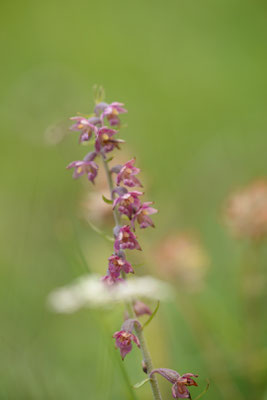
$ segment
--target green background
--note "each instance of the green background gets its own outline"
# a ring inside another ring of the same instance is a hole
[[[266,174],[267,76],[266,40],[267,36],[267,5],[263,0],[248,1],[228,0],[106,1],[1,1],[1,91],[0,96],[1,136],[1,195],[0,199],[1,237],[0,304],[0,399],[134,399],[125,379],[125,373],[111,338],[112,332],[119,328],[122,310],[116,309],[113,314],[84,310],[69,316],[52,314],[46,307],[47,294],[56,287],[66,284],[87,271],[104,271],[111,248],[77,217],[77,209],[83,189],[82,183],[73,181],[64,168],[68,163],[84,155],[84,149],[78,146],[75,135],[66,138],[55,146],[48,145],[45,139],[50,131],[68,132],[69,118],[79,112],[90,113],[93,107],[92,86],[97,83],[104,86],[108,101],[123,101],[130,113],[123,120],[127,125],[120,135],[127,141],[127,154],[135,155],[149,183],[147,193],[161,213],[154,218],[158,229],[140,234],[144,250],[172,230],[192,229],[197,231],[211,259],[205,290],[198,294],[179,293],[177,302],[162,305],[156,319],[147,330],[147,336],[156,366],[176,369],[181,373],[194,372],[199,374],[200,389],[192,389],[193,398],[205,388],[207,378],[212,382],[206,399],[260,399],[266,397],[262,376],[267,359],[267,347],[263,330],[259,332],[262,343],[260,360],[255,356],[255,369],[248,373],[241,358],[246,352],[242,322],[242,307],[237,293],[244,255],[250,246],[233,241],[221,222],[221,207],[230,190]],[[136,350],[123,362],[131,384],[143,379],[139,354]],[[149,387],[145,386],[135,392],[138,399],[151,399]],[[159,378],[165,400],[171,398],[170,384]],[[258,256],[262,265],[266,266],[265,250],[263,245]],[[186,320],[188,305],[193,320]]]

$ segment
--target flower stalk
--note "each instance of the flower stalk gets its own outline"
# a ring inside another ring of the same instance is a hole
[[[148,376],[153,370],[153,364],[152,360],[145,338],[142,327],[138,325],[135,325],[135,332],[140,344],[140,348],[142,353],[144,365],[146,366]],[[110,170],[106,158],[102,155],[103,164],[110,192],[110,196],[114,201],[114,186]],[[162,398],[159,387],[157,379],[155,375],[150,376],[150,384],[153,395],[154,400],[162,400]],[[126,307],[129,317],[135,319],[137,317],[134,311],[133,304],[127,301]],[[114,208],[113,213],[114,219],[116,226],[120,226],[120,218],[116,208]],[[122,275],[125,277],[125,274]]]
[[[121,287],[131,294],[129,287],[130,281],[126,282],[126,276],[130,273],[134,273],[133,267],[126,257],[125,250],[142,250],[135,233],[137,227],[144,229],[156,226],[150,216],[158,212],[152,206],[152,202],[141,202],[140,198],[144,193],[135,189],[137,187],[143,187],[137,176],[141,170],[135,166],[135,157],[122,165],[118,165],[110,169],[107,154],[120,147],[124,140],[116,138],[118,131],[112,128],[120,128],[120,114],[127,112],[122,103],[114,102],[109,104],[98,99],[93,115],[89,118],[83,117],[73,117],[74,124],[71,129],[80,133],[79,142],[84,144],[94,138],[94,151],[90,152],[82,160],[72,161],[67,168],[74,168],[73,178],[77,179],[83,175],[87,175],[88,180],[94,183],[98,173],[99,167],[95,161],[98,157],[102,160],[110,193],[110,200],[102,196],[103,200],[108,203],[112,203],[115,226],[113,230],[114,240],[114,248],[113,253],[108,259],[108,266],[106,275],[97,283],[111,293]],[[194,374],[185,374],[181,376],[175,371],[162,368],[154,369],[144,334],[142,325],[136,317],[147,314],[152,317],[152,312],[148,306],[133,296],[126,301],[126,308],[128,315],[120,329],[113,334],[115,341],[115,346],[119,349],[122,361],[134,346],[141,350],[143,359],[142,364],[143,370],[148,376],[154,400],[162,400],[162,398],[155,373],[159,373],[173,383],[172,393],[174,398],[191,398],[187,386],[198,385],[191,378]],[[67,308],[70,298],[64,289],[59,295],[63,304],[63,310]],[[128,217],[128,223],[121,224],[121,215]],[[113,182],[113,174],[117,175]],[[78,295],[78,303],[82,302]],[[157,292],[157,301],[159,297]]]
[[[115,197],[113,192],[114,188],[113,182],[110,170],[108,164],[107,160],[103,154],[102,155],[102,159],[105,172],[109,188],[111,199],[114,200],[114,196]],[[113,211],[113,215],[116,226],[120,226],[120,218],[118,212],[116,208],[114,208]]]

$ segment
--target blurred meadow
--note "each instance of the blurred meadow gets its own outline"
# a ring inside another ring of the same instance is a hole
[[[267,250],[264,240],[236,239],[224,221],[223,210],[230,193],[266,176],[267,118],[267,3],[261,0],[217,0],[121,1],[17,1],[9,2],[2,0],[0,7],[2,56],[0,105],[1,127],[1,192],[0,347],[0,400],[152,399],[149,385],[136,390],[130,386],[144,379],[139,352],[135,348],[122,364],[111,335],[120,327],[123,310],[119,305],[112,312],[85,309],[71,315],[57,315],[47,308],[47,295],[53,290],[88,272],[104,273],[112,246],[93,231],[88,222],[91,212],[95,224],[111,234],[110,217],[98,218],[88,207],[90,192],[95,190],[85,178],[75,182],[65,167],[70,162],[84,156],[87,150],[77,144],[77,134],[69,131],[69,118],[79,112],[87,114],[94,108],[92,85],[104,85],[107,102],[122,101],[129,111],[123,118],[124,128],[119,136],[127,141],[119,156],[125,161],[135,156],[146,181],[146,197],[153,200],[160,213],[154,217],[156,229],[137,233],[144,251],[138,255],[139,275],[148,273],[171,282],[176,294],[175,301],[161,304],[158,314],[146,332],[155,366],[199,374],[199,387],[191,390],[193,400],[211,381],[205,399],[228,400],[267,399],[267,355],[266,276]],[[158,377],[164,399],[171,399],[170,383]]]

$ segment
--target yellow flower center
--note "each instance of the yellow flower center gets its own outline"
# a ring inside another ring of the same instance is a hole
[[[105,141],[108,141],[109,140],[109,136],[107,134],[103,134],[102,138],[104,142]]]
[[[129,343],[130,345],[131,339],[131,334],[130,334],[126,332],[122,333],[122,334],[120,338],[119,337],[120,342],[122,342],[126,341],[128,345]]]
[[[77,169],[77,173],[81,173],[82,171],[82,167],[80,165]]]

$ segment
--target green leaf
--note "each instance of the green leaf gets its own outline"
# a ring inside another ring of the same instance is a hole
[[[194,400],[199,400],[205,393],[206,395],[207,390],[208,391],[210,384],[208,380],[207,381],[207,385],[204,391],[199,394]]]
[[[114,156],[112,156],[106,160],[107,163],[113,160],[114,158]]]
[[[137,389],[141,387],[146,383],[151,380],[149,379],[151,378],[148,378],[138,383],[133,386],[136,390]]]
[[[102,194],[102,198],[105,203],[109,204],[113,204],[113,200],[111,200],[107,198],[103,195]]]
[[[144,328],[152,321],[156,314],[158,310],[160,305],[160,300],[159,302],[158,300],[157,305],[154,311],[148,319],[143,325],[143,329]]]
[[[109,242],[113,242],[114,240],[114,238],[108,235],[107,235],[97,227],[90,221],[88,221],[89,224],[92,229],[101,236],[105,239],[109,241]]]

